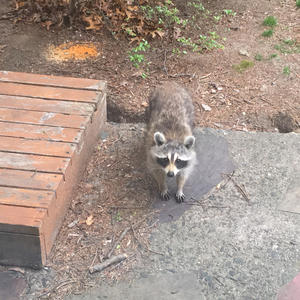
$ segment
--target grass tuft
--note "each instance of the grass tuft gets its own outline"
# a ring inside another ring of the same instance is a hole
[[[274,31],[271,29],[267,30],[265,30],[262,34],[263,37],[271,37],[273,35]]]
[[[254,66],[254,62],[253,62],[249,60],[242,60],[239,64],[235,65],[233,65],[233,68],[237,71],[241,73],[245,71],[247,69]]]
[[[283,74],[288,75],[290,75],[291,71],[289,66],[285,66],[283,69]]]
[[[277,19],[273,16],[269,16],[265,18],[263,22],[263,25],[266,26],[273,27],[277,25]]]

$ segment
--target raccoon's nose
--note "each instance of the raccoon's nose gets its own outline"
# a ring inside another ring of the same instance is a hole
[[[173,171],[169,171],[167,174],[168,177],[174,177],[174,172]]]

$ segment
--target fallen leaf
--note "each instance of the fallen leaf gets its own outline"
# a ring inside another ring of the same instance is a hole
[[[85,223],[89,226],[93,224],[94,220],[94,219],[93,215],[91,215],[86,219]]]

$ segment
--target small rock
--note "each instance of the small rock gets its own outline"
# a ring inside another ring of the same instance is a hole
[[[217,87],[217,89],[218,91],[222,91],[224,89],[221,87]]]
[[[240,55],[249,57],[250,56],[247,50],[246,49],[243,49],[239,50],[239,53]]]
[[[268,88],[267,87],[265,84],[263,84],[260,89],[261,92],[266,92]]]
[[[211,111],[211,107],[209,105],[205,104],[201,104],[202,108],[206,111]]]
[[[218,93],[217,92],[217,90],[215,89],[211,89],[211,93],[214,94]]]
[[[74,220],[74,221],[69,224],[68,223],[68,228],[71,228],[75,226],[78,222],[78,220]]]
[[[145,101],[141,103],[141,106],[146,107],[148,106],[148,103]]]

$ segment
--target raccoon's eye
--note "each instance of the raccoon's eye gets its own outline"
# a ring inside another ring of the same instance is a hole
[[[162,167],[166,167],[169,163],[169,159],[167,157],[163,158],[157,157],[156,159],[158,164],[162,166]]]
[[[185,168],[187,166],[188,162],[189,161],[182,160],[177,158],[175,162],[176,167],[179,169]]]

